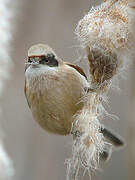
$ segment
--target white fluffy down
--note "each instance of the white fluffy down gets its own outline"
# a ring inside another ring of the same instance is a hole
[[[118,56],[120,60],[122,60],[121,56],[122,56],[124,51],[125,52],[124,54],[128,54],[130,57],[135,55],[134,53],[135,41],[135,33],[134,35],[135,27],[135,2],[132,0],[123,0],[115,2],[115,0],[109,0],[96,7],[91,9],[83,18],[78,24],[76,30],[76,34],[80,42],[81,46],[85,47],[89,46],[91,48],[99,48],[104,51],[108,51],[115,52]]]
[[[95,170],[99,168],[99,163],[100,153],[101,153],[106,149],[111,146],[109,143],[105,142],[103,135],[100,132],[101,125],[99,119],[98,119],[101,114],[104,113],[104,108],[102,108],[100,103],[98,103],[98,98],[99,98],[95,92],[94,94],[90,94],[83,100],[85,101],[85,105],[83,109],[75,116],[75,118],[72,129],[72,133],[75,132],[79,132],[79,136],[75,136],[74,140],[73,141],[72,152],[72,156],[71,158],[67,160],[67,180],[71,180],[72,179],[76,180],[79,178],[81,170],[82,169],[84,170],[84,174],[87,170],[90,176],[90,172],[91,170]],[[100,106],[100,111],[98,111],[98,110]]]

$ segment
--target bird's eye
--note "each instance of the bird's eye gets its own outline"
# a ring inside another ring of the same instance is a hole
[[[40,57],[39,64],[44,64],[49,66],[52,67],[58,66],[58,61],[56,60],[54,55],[52,54],[47,54],[49,55],[44,56],[46,55]]]
[[[45,64],[49,62],[49,60],[46,56],[42,56],[40,61],[38,62],[41,64]]]
[[[49,60],[47,57],[44,57],[42,60],[46,62],[46,63],[50,61]]]

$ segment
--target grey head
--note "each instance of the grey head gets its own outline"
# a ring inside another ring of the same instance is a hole
[[[42,65],[44,65],[52,67],[57,67],[59,64],[57,59],[58,59],[57,55],[55,53],[52,49],[52,48],[47,45],[43,44],[36,44],[29,48],[28,53],[28,59],[26,63],[24,64],[26,64],[26,68],[24,69],[27,69],[31,64],[33,68],[37,68],[41,66]]]

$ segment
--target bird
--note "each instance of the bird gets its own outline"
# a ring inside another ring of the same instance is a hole
[[[28,51],[28,57],[25,63],[25,85],[24,90],[28,105],[32,113],[33,117],[43,129],[51,133],[62,135],[67,135],[71,134],[71,129],[74,118],[74,115],[82,109],[84,105],[84,101],[81,101],[85,94],[87,89],[90,89],[90,84],[87,79],[87,77],[84,72],[83,69],[78,66],[68,62],[64,61],[56,55],[52,48],[45,44],[37,44],[30,47]],[[116,133],[113,132],[103,125],[100,130],[104,137],[109,141],[115,146],[118,147],[123,146],[124,143],[122,138]],[[109,156],[106,151],[104,154],[104,158]]]

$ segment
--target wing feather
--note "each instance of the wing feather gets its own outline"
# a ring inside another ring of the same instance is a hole
[[[73,68],[77,71],[83,76],[86,78],[87,81],[87,77],[83,70],[83,69],[76,65],[66,62],[66,66],[67,65]]]

